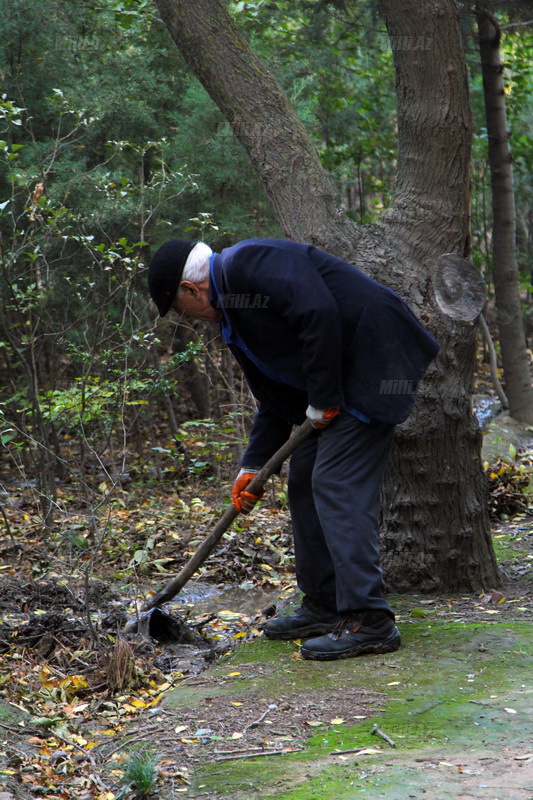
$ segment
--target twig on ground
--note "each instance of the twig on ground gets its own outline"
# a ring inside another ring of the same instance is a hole
[[[230,760],[253,758],[289,754],[301,751],[305,748],[300,747],[300,748],[281,749],[258,751],[241,753],[234,755],[221,756],[211,759],[215,762],[218,762]]]
[[[128,746],[139,741],[146,741],[146,732],[136,736],[127,736],[121,743],[114,747],[109,751],[105,753],[105,758],[108,760],[119,751]],[[102,742],[95,746],[100,747],[105,744],[109,744],[106,742]]]
[[[259,726],[264,720],[269,713],[273,708],[271,704],[267,709],[258,719],[251,722],[244,727],[242,731],[243,734],[251,728]]]
[[[218,618],[217,614],[214,613],[210,615],[205,619],[201,620],[198,622],[189,626],[190,627],[194,629],[199,630],[212,621]]]
[[[35,732],[37,732],[37,729],[32,729],[24,727],[17,727],[8,725],[0,722],[0,727],[8,731],[23,736],[31,735]]]
[[[264,747],[260,746],[254,746],[256,747],[240,748],[236,748],[229,750],[215,750],[212,754],[216,756],[229,755],[233,755],[243,753],[251,753],[256,750],[260,754],[264,751]]]
[[[381,730],[376,723],[371,730],[371,735],[378,735],[388,743],[391,747],[395,748],[396,746],[394,740]]]

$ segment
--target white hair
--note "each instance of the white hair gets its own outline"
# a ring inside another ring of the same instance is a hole
[[[189,254],[182,273],[181,281],[189,281],[194,283],[198,283],[209,277],[210,267],[210,257],[213,251],[207,244],[200,242],[195,245]]]

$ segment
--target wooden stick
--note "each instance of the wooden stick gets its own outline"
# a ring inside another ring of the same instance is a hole
[[[197,550],[177,576],[169,581],[164,588],[147,600],[144,604],[142,610],[147,611],[160,606],[174,597],[197,571],[217,545],[223,535],[239,513],[231,504],[226,510],[213,530],[204,540]],[[246,488],[252,494],[260,493],[269,477],[280,469],[283,463],[308,436],[314,429],[310,421],[306,420],[291,436],[279,450],[271,457]]]
[[[395,748],[396,746],[395,742],[385,733],[381,730],[377,724],[375,724],[372,729],[371,732],[372,735],[378,735],[388,743],[391,747]]]
[[[245,733],[248,729],[259,726],[265,719],[266,717],[272,709],[270,707],[257,719],[249,723],[243,728],[242,733]]]
[[[298,752],[305,748],[300,747],[298,748],[275,750],[267,750],[260,752],[239,753],[233,756],[222,756],[211,759],[216,762],[238,759],[254,758],[268,756],[283,755]]]

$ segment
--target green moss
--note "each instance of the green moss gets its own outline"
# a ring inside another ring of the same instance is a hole
[[[294,754],[220,763],[202,767],[194,782],[205,787],[202,791],[216,791],[218,797],[276,800],[311,800],[316,797],[352,798],[379,785],[380,796],[397,800],[405,795],[387,793],[385,775],[369,776],[369,770],[379,771],[384,758],[398,774],[393,782],[396,793],[403,780],[409,786],[408,767],[401,761],[405,756],[436,747],[497,749],[505,734],[518,746],[527,747],[528,733],[523,720],[529,708],[526,691],[533,647],[528,623],[467,624],[425,619],[403,625],[403,648],[395,654],[323,663],[298,662],[292,659],[296,648],[292,644],[254,643],[245,655],[239,651],[226,660],[223,669],[240,664],[254,665],[262,694],[283,683],[283,691],[301,691],[303,697],[310,687],[327,689],[342,684],[386,692],[385,711],[356,725],[321,727],[308,742],[305,750]],[[345,762],[333,751],[370,747],[380,749],[380,755],[349,756]],[[396,742],[396,750],[370,731],[375,723]],[[244,693],[249,690],[247,678],[232,687]],[[252,661],[251,653],[262,660]]]
[[[496,535],[498,536],[493,536],[492,541],[496,558],[499,563],[503,563],[524,558],[524,552],[512,543],[517,540],[515,538],[509,535]]]

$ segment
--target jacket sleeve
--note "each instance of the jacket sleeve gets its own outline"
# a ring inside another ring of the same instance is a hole
[[[242,468],[261,469],[268,460],[289,438],[292,428],[292,424],[281,418],[261,404],[258,411],[255,415],[247,449],[242,460]]]
[[[339,309],[328,287],[304,248],[300,251],[285,251],[270,247],[252,246],[241,248],[234,263],[228,265],[227,275],[233,280],[240,291],[268,296],[268,310],[279,315],[295,333],[301,346],[303,374],[305,378],[308,400],[311,405],[322,409],[341,405],[343,401],[341,385],[342,377],[342,330]]]

